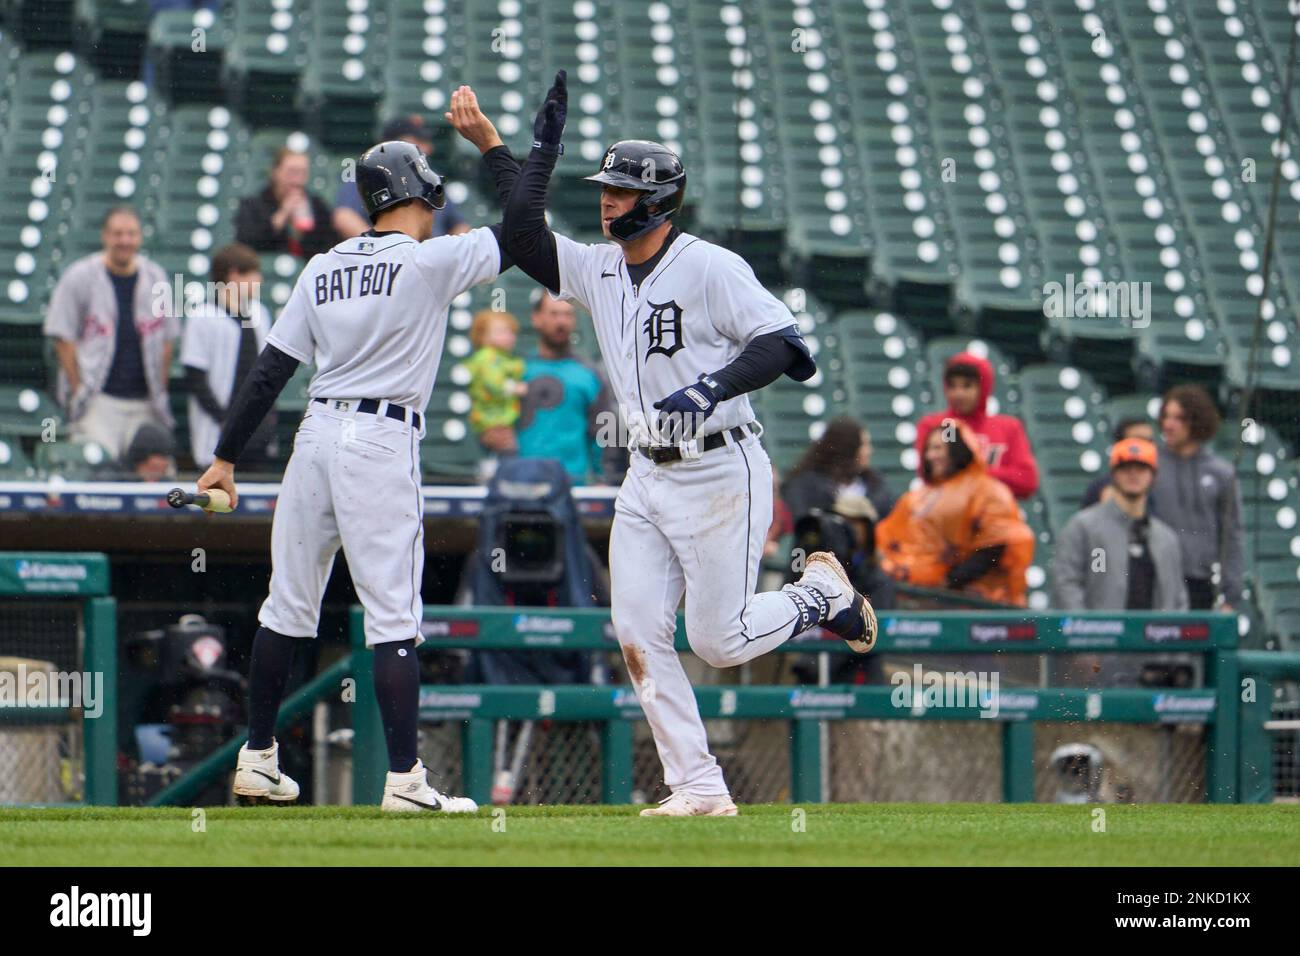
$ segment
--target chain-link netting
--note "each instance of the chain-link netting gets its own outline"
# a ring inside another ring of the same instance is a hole
[[[1040,802],[1060,802],[1084,792],[1099,802],[1137,803],[1204,802],[1206,798],[1207,727],[1199,724],[1037,723],[1034,738],[1035,799]],[[1088,754],[1091,793],[1082,783],[1077,763],[1070,763],[1071,755]]]
[[[498,721],[495,729],[493,755],[493,802],[529,805],[554,804],[591,804],[601,802],[602,758],[601,727],[595,722]]]
[[[24,712],[23,708],[7,708],[0,721],[0,804],[63,802],[81,799],[84,782],[82,734],[78,711],[56,718]],[[80,607],[74,602],[4,600],[0,605],[0,669],[17,688],[21,676],[79,672],[81,668],[82,629]]]
[[[499,721],[494,722],[492,756],[492,802],[521,805],[600,803],[603,761],[600,724],[590,722],[564,722],[545,720]],[[461,724],[457,722],[426,722],[421,725],[420,756],[437,788],[450,793],[463,793]]]
[[[790,751],[790,723],[782,720],[705,721],[710,747],[722,769],[732,796],[737,803],[789,802],[791,782]],[[634,726],[633,797],[635,802],[654,803],[668,797],[670,792],[663,782],[663,771],[648,724],[638,721]]]
[[[835,802],[996,802],[1002,800],[1002,748],[999,723],[992,721],[845,720],[826,723],[829,755],[829,799]]]
[[[461,722],[442,721],[421,723],[418,746],[420,758],[430,773],[430,778],[434,786],[442,792],[459,795],[463,793],[462,726]]]
[[[1273,775],[1275,800],[1300,801],[1300,681],[1279,681],[1274,688],[1274,697],[1271,709],[1270,732],[1273,743]]]

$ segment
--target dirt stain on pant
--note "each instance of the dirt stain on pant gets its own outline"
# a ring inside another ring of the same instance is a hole
[[[622,653],[630,677],[635,684],[640,685],[646,677],[647,667],[644,652],[638,645],[629,644],[622,647]]]

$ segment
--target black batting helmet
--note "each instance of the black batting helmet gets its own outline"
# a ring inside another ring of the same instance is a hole
[[[630,211],[612,221],[609,228],[611,236],[622,241],[634,240],[672,217],[682,207],[686,185],[686,174],[679,158],[675,153],[660,143],[642,140],[627,140],[614,143],[605,153],[601,169],[587,180],[618,187],[638,190],[643,193]]]
[[[413,144],[401,141],[389,141],[373,146],[360,157],[356,173],[356,183],[364,206],[372,222],[379,212],[409,200],[417,199],[422,200],[435,210],[445,207],[446,198],[442,178],[430,168],[422,151]]]

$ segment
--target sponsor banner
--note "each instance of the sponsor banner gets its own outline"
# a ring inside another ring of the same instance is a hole
[[[936,619],[891,617],[887,619],[884,628],[884,634],[890,647],[897,649],[929,649],[942,634],[942,622]]]
[[[1034,716],[1039,706],[1039,695],[1033,692],[1009,691],[996,694],[996,708],[999,718],[1011,720],[1022,720]]]
[[[789,702],[797,718],[808,719],[842,719],[855,706],[856,696],[853,692],[833,691],[817,689],[801,689],[791,691]]]
[[[438,719],[471,719],[483,705],[482,694],[470,692],[458,692],[435,686],[426,686],[421,688],[419,706],[422,716],[428,717],[435,714]]]
[[[432,618],[423,620],[421,627],[421,633],[427,640],[450,639],[477,639],[480,635],[480,622],[476,619],[454,619]]]
[[[71,514],[84,513],[129,516],[139,514],[163,514],[186,515],[195,521],[204,515],[200,509],[185,509],[175,513],[166,503],[166,487],[155,493],[149,483],[137,482],[0,482],[0,512],[32,512],[46,514]],[[481,515],[483,508],[481,493],[467,496],[464,488],[430,486],[423,489],[426,518],[474,518]],[[241,487],[239,513],[248,516],[272,514],[280,486],[274,483],[258,483],[249,487]],[[590,489],[574,501],[582,518],[612,519],[615,489]]]
[[[971,621],[969,628],[969,636],[972,641],[978,643],[994,643],[1036,641],[1038,637],[1038,626],[1036,621],[993,622]]]
[[[642,715],[642,706],[641,701],[635,688],[628,687],[613,688],[611,701],[614,708],[620,712],[620,716],[638,718]]]
[[[1066,617],[1061,620],[1061,632],[1067,647],[1083,649],[1101,649],[1118,647],[1126,629],[1126,621],[1121,618],[1086,618]]]
[[[1159,621],[1150,621],[1144,624],[1143,633],[1144,639],[1149,642],[1162,644],[1186,642],[1204,642],[1209,640],[1210,636],[1209,624],[1205,622]]]
[[[1207,722],[1214,717],[1216,706],[1216,700],[1213,694],[1190,696],[1156,693],[1153,698],[1153,708],[1160,722],[1195,723]]]
[[[109,580],[107,559],[103,555],[24,552],[20,553],[0,553],[0,594],[44,594],[95,595],[108,593]]]
[[[515,632],[521,637],[525,646],[563,646],[568,638],[575,634],[576,620],[572,617],[552,616],[520,613],[513,618]]]

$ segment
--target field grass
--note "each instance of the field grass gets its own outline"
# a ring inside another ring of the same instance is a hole
[[[0,862],[6,865],[108,866],[337,865],[875,865],[1295,865],[1300,859],[1300,806],[1162,805],[1105,807],[1105,833],[1094,832],[1092,807],[1052,805],[843,805],[744,806],[738,819],[640,819],[633,807],[584,807],[506,808],[502,817],[485,808],[473,817],[384,816],[375,808],[290,807],[210,808],[203,811],[203,833],[189,808],[0,809]]]

